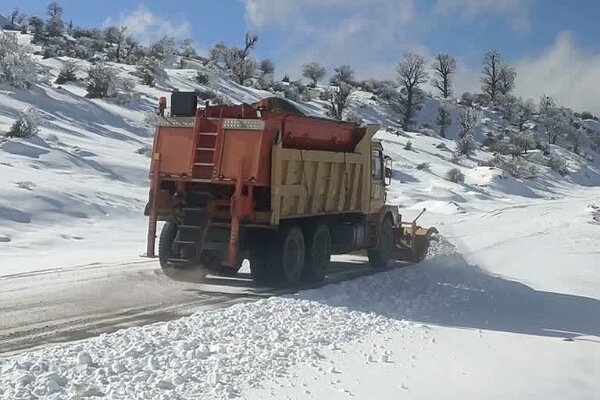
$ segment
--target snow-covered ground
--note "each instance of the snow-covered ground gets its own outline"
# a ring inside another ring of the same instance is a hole
[[[600,391],[600,346],[600,279],[597,274],[598,228],[586,206],[600,197],[598,188],[575,193],[576,201],[536,200],[512,208],[502,207],[486,211],[430,215],[458,248],[443,240],[423,263],[292,295],[236,305],[223,310],[201,313],[170,322],[125,330],[72,344],[60,345],[0,361],[2,383],[0,393],[7,399],[29,398],[30,393],[57,398],[98,395],[108,398],[336,398],[471,398],[595,398]],[[523,221],[526,216],[552,215],[552,219],[536,217]],[[540,243],[543,256],[536,256]]]
[[[498,169],[483,165],[493,155],[481,151],[457,164],[452,161],[453,140],[409,132],[396,135],[384,130],[398,119],[388,107],[372,99],[370,92],[354,92],[352,112],[365,120],[383,124],[378,136],[395,165],[388,198],[408,220],[428,208],[420,223],[438,228],[444,238],[423,263],[284,296],[276,296],[215,311],[204,311],[168,322],[131,328],[74,343],[61,344],[0,360],[0,398],[200,398],[358,398],[477,398],[595,399],[600,393],[600,165],[556,146],[551,149],[569,164],[566,178],[541,165],[536,179],[519,180]],[[145,121],[157,98],[171,89],[212,89],[234,101],[254,101],[268,94],[216,78],[207,87],[193,83],[193,70],[170,70],[166,81],[157,88],[136,85],[134,102],[127,105],[84,98],[84,85],[39,83],[28,91],[0,88],[0,131],[6,131],[23,109],[34,104],[43,116],[40,135],[30,139],[11,139],[0,144],[0,276],[99,262],[131,260],[144,251],[146,221],[142,214],[147,196],[147,156],[136,151],[151,142],[152,132]],[[465,183],[452,183],[443,178],[450,168],[459,168],[465,176]],[[429,100],[419,116],[420,121],[433,121],[436,100]],[[310,112],[323,113],[323,102],[316,100],[302,106]],[[60,60],[37,60],[56,75]],[[113,268],[109,272],[131,280],[131,274]],[[118,65],[119,74],[131,75],[132,68]],[[456,138],[455,117],[447,137]],[[493,113],[485,118],[493,125]],[[137,287],[132,296],[145,291]],[[485,125],[476,131],[482,137]]]

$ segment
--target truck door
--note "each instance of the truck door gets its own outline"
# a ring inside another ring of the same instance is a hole
[[[384,178],[384,161],[382,149],[372,149],[371,166],[371,196],[370,209],[371,213],[378,213],[385,203],[386,197]]]

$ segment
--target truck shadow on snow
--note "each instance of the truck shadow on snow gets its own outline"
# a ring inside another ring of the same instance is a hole
[[[585,335],[600,336],[600,300],[584,297],[536,290],[524,284],[489,274],[477,266],[470,264],[458,253],[436,257],[406,268],[400,268],[318,289],[299,292],[298,297],[337,307],[343,307],[357,311],[374,313],[393,319],[415,321],[443,326],[489,330],[570,339]]]

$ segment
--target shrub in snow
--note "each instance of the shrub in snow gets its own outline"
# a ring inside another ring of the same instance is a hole
[[[446,138],[446,129],[450,127],[452,123],[452,120],[449,108],[445,103],[440,106],[438,110],[438,114],[436,118],[436,123],[440,128],[440,136]]]
[[[90,68],[88,72],[89,78],[87,89],[87,98],[104,98],[108,97],[110,92],[114,90],[116,81],[116,73],[112,68],[100,63]]]
[[[345,118],[343,119],[346,121],[352,122],[360,125],[361,123],[362,125],[363,121],[357,114],[350,112],[348,113],[347,113]]]
[[[329,103],[326,107],[328,116],[332,117],[339,120],[342,120],[344,110],[348,107],[349,103],[349,98],[353,91],[352,86],[349,84],[342,82],[340,82],[337,90],[328,90],[328,97]]]
[[[145,57],[140,61],[135,75],[141,78],[143,84],[152,87],[158,82],[162,81],[166,77],[166,73],[164,69],[163,64],[155,58]]]
[[[533,133],[529,132],[524,132],[520,133],[516,133],[509,135],[509,143],[511,143],[519,153],[525,153],[529,150],[536,148],[536,139]]]
[[[19,44],[15,35],[6,33],[0,31],[0,83],[4,83],[17,88],[28,88],[37,81],[37,77],[35,65],[29,52],[29,48]]]
[[[213,98],[217,97],[217,95],[214,91],[208,90],[196,90],[196,93],[199,99],[205,100],[209,100]]]
[[[148,57],[166,66],[171,66],[175,61],[175,56],[176,52],[175,45],[175,39],[169,36],[165,36],[157,41],[151,44],[148,50]]]
[[[445,177],[446,180],[456,183],[464,183],[465,177],[463,173],[457,168],[452,168],[446,172]]]
[[[437,135],[437,133],[432,129],[425,127],[420,129],[419,128],[419,133],[425,136],[432,137],[436,137]]]
[[[69,60],[63,64],[55,82],[55,83],[59,84],[63,84],[67,82],[74,81],[76,80],[77,64],[74,62]]]
[[[320,64],[315,62],[311,62],[302,66],[302,76],[312,81],[311,83],[314,88],[317,84],[321,80],[326,76],[326,68]]]
[[[269,59],[265,59],[260,62],[259,67],[263,74],[273,74],[275,70],[275,66],[273,62]]]
[[[480,118],[479,113],[472,107],[466,107],[462,109],[459,118],[459,136],[464,137],[472,132],[478,122]]]
[[[59,143],[60,140],[56,134],[48,134],[45,138],[46,142]]]
[[[258,89],[264,90],[268,90],[272,88],[274,83],[273,75],[271,74],[263,74],[256,80],[254,86]]]
[[[408,140],[404,147],[404,150],[408,150],[408,151],[412,150],[412,143],[409,139],[409,142]]]
[[[474,154],[475,150],[477,149],[477,145],[475,141],[471,135],[467,135],[463,137],[456,140],[456,145],[455,154],[459,156],[465,155],[469,157]]]
[[[194,79],[197,83],[204,85],[210,82],[208,81],[210,80],[208,74],[204,73],[205,72],[198,71],[195,76]]]
[[[10,137],[16,137],[23,138],[30,137],[36,135],[39,131],[38,125],[40,120],[40,116],[38,111],[35,108],[31,107],[19,113],[19,118],[15,122],[5,136]]]
[[[559,156],[555,155],[551,155],[547,163],[548,167],[557,172],[562,176],[566,176],[568,173],[567,164],[564,160],[564,159]]]
[[[301,97],[299,93],[297,88],[294,86],[290,85],[284,88],[284,97],[287,99],[294,101],[300,101]]]
[[[43,58],[46,59],[55,57],[68,56],[74,56],[75,52],[70,43],[65,38],[61,37],[50,37],[44,42],[43,49]]]
[[[20,182],[16,182],[17,187],[30,191],[34,191],[33,190],[36,186],[33,182],[29,181],[18,181]]]
[[[150,157],[152,150],[152,146],[147,144],[137,149],[136,152],[138,154],[145,155],[148,157]]]
[[[430,166],[432,165],[428,162],[425,162],[418,164],[416,167],[417,170],[430,171]]]
[[[511,175],[516,178],[527,179],[533,179],[537,176],[538,170],[534,164],[528,162],[521,157],[511,157],[509,158],[501,156],[496,156],[490,160],[489,164],[505,171]]]

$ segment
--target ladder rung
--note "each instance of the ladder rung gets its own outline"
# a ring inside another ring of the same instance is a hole
[[[199,132],[199,135],[206,136],[216,136],[219,134],[216,132]]]
[[[179,244],[196,244],[196,242],[192,241],[175,240],[174,243]]]
[[[175,258],[169,258],[167,261],[171,263],[182,264],[188,263],[192,260],[187,259]]]
[[[201,230],[205,228],[204,226],[188,225],[179,225],[179,228],[190,229],[194,229]]]
[[[189,211],[198,212],[202,212],[206,211],[206,208],[204,207],[185,207],[181,209],[185,212]]]
[[[200,151],[213,151],[216,149],[214,148],[198,147],[197,150]]]
[[[194,163],[194,166],[214,166],[214,163]]]

